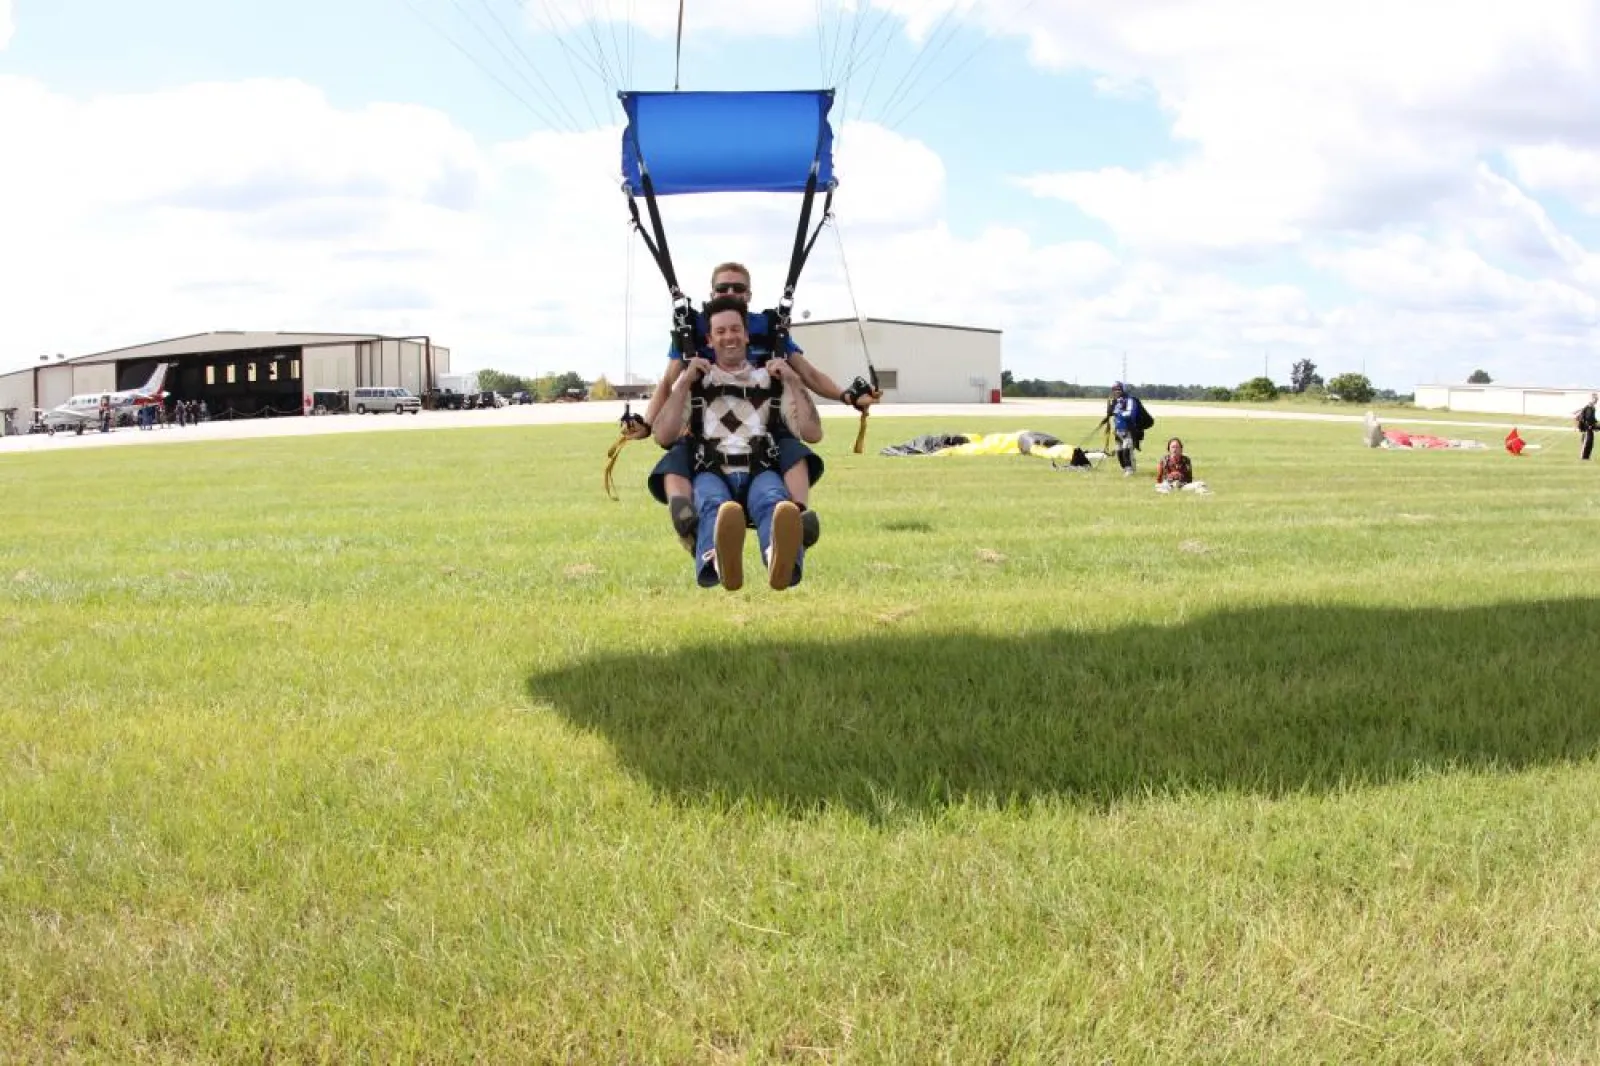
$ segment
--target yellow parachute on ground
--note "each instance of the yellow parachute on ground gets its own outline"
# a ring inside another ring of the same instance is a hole
[[[880,454],[886,456],[949,455],[976,456],[1031,455],[1086,468],[1106,455],[1103,451],[1086,452],[1051,435],[1034,431],[1020,431],[1004,433],[976,433],[924,435],[898,445],[892,445],[881,450]]]

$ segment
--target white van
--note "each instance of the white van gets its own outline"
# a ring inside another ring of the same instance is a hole
[[[358,414],[389,412],[418,414],[421,407],[420,399],[406,389],[399,387],[364,387],[353,390],[350,400],[351,409]]]

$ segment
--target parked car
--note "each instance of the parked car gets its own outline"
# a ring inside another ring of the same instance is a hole
[[[350,401],[357,414],[392,412],[399,414],[409,413],[416,414],[420,412],[421,400],[406,389],[398,387],[364,387],[353,390]]]

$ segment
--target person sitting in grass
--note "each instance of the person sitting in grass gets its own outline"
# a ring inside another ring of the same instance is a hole
[[[1158,463],[1156,490],[1161,493],[1170,493],[1174,491],[1190,491],[1202,494],[1209,492],[1204,482],[1194,480],[1191,458],[1184,453],[1182,441],[1176,436],[1168,440],[1166,453]]]
[[[730,592],[743,587],[742,556],[746,528],[753,520],[771,588],[781,591],[802,580],[804,550],[801,514],[778,468],[782,458],[775,435],[791,433],[807,440],[820,436],[820,416],[796,372],[783,357],[770,358],[759,368],[749,361],[748,309],[740,299],[720,296],[706,305],[707,333],[716,363],[699,356],[690,359],[675,383],[653,426],[655,441],[667,449],[686,433],[693,464],[692,495],[697,518],[695,565],[697,583],[705,589],[720,584]]]

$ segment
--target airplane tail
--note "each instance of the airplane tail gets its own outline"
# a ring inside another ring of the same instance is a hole
[[[149,380],[139,391],[146,396],[156,396],[161,392],[168,369],[169,363],[159,363]]]

